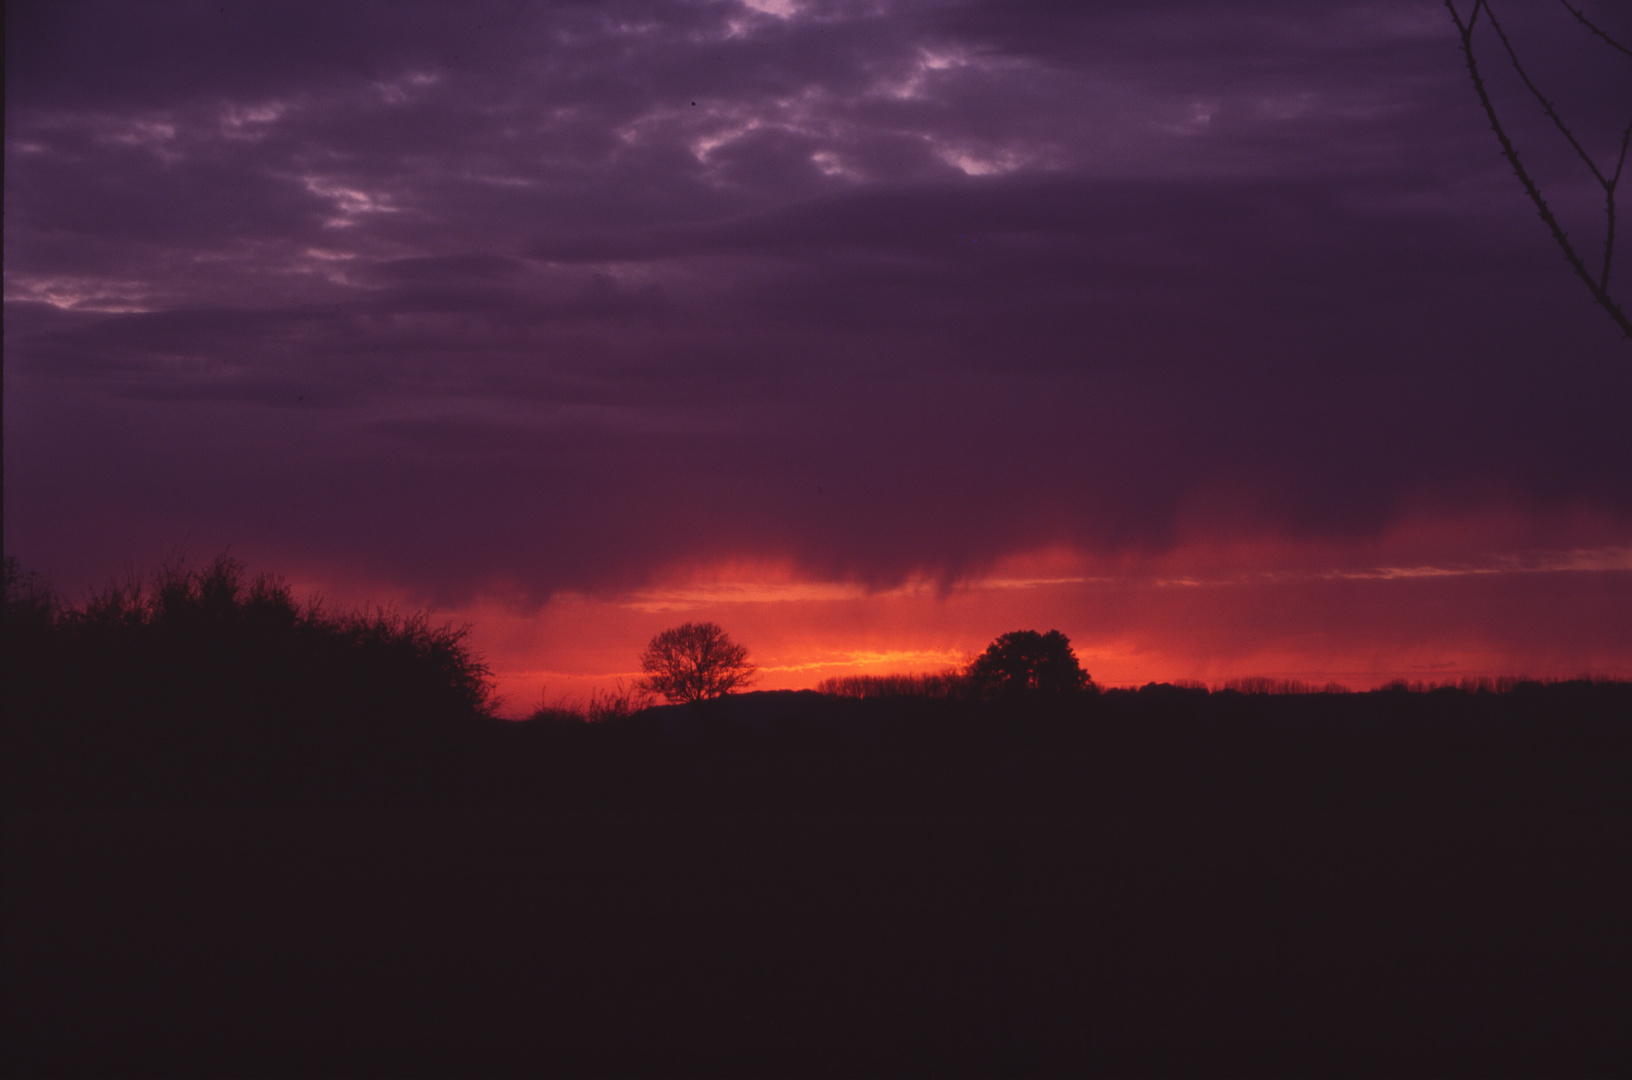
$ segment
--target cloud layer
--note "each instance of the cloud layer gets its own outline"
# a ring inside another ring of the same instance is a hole
[[[775,562],[800,579],[881,591],[922,579],[945,591],[1027,551],[1070,550],[1082,568],[1265,541],[1342,554],[1412,522],[1496,514],[1518,524],[1500,535],[1458,534],[1470,560],[1599,546],[1632,536],[1632,361],[1562,262],[1494,150],[1443,10],[1433,3],[1247,4],[793,3],[745,4],[15,4],[6,9],[5,526],[7,550],[73,584],[184,542],[454,606],[500,590],[525,610],[566,595],[625,595],[733,561]],[[1624,122],[1621,58],[1567,21],[1520,8],[1503,17],[1593,153],[1610,155]],[[1601,236],[1598,197],[1489,55],[1494,80],[1533,165],[1576,236]]]

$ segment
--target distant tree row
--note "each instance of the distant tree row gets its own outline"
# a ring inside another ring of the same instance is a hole
[[[1022,630],[1003,634],[965,669],[927,675],[887,676],[871,681],[854,677],[826,680],[817,688],[820,692],[851,696],[901,696],[990,698],[1049,697],[1080,693],[1096,689],[1062,632]],[[717,623],[685,623],[655,635],[638,659],[645,675],[636,688],[678,704],[717,698],[754,682],[758,669],[748,660],[746,648],[734,642]]]

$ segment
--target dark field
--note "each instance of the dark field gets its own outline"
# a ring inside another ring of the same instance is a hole
[[[86,742],[11,737],[5,834],[5,1046],[12,1075],[759,1075],[1004,1074],[1624,1075],[1629,1069],[1632,686],[1582,682],[1472,692],[1258,695],[1151,688],[1053,702],[854,701],[808,694],[748,694],[696,715],[663,709],[605,725],[451,720],[405,750],[350,757],[345,769],[220,741],[224,772],[195,756],[153,752],[109,761]]]

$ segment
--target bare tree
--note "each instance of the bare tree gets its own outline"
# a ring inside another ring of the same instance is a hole
[[[757,668],[747,661],[747,648],[737,644],[715,623],[687,623],[662,632],[652,639],[639,658],[645,677],[637,685],[643,690],[662,695],[672,702],[691,702],[718,697],[750,684],[757,676]]]
[[[1526,73],[1511,42],[1498,20],[1489,0],[1475,0],[1465,21],[1458,11],[1454,0],[1444,0],[1461,37],[1461,46],[1474,87],[1499,142],[1502,151],[1575,274],[1585,283],[1595,302],[1603,308],[1632,342],[1632,322],[1608,291],[1615,244],[1616,216],[1616,188],[1622,174],[1632,139],[1632,120],[1624,130],[1613,171],[1600,168],[1558,113],[1554,103],[1545,96]],[[1606,223],[1602,259],[1596,275],[1570,241],[1520,157],[1499,118],[1478,65],[1474,44],[1474,31],[1483,14],[1522,81],[1604,191]],[[1566,0],[1559,1],[1582,25],[1609,46],[1632,59],[1632,51],[1603,31]]]

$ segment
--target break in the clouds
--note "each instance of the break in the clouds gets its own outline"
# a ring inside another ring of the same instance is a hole
[[[701,566],[771,560],[801,579],[883,591],[923,579],[949,589],[1025,552],[1068,550],[1089,563],[1272,542],[1336,552],[1328,569],[1366,570],[1340,553],[1426,519],[1518,521],[1502,535],[1461,534],[1463,562],[1612,547],[1632,536],[1632,355],[1559,258],[1487,131],[1443,7],[1436,3],[756,3],[463,4],[21,3],[7,5],[5,171],[5,526],[7,551],[74,582],[180,543],[366,579],[451,605],[500,589],[524,603],[656,588]],[[1592,153],[1612,162],[1632,86],[1625,59],[1547,5],[1507,5],[1508,29]],[[1600,243],[1601,198],[1492,51],[1487,62],[1522,148],[1575,237]],[[1630,37],[1625,10],[1587,4],[1604,27]]]

